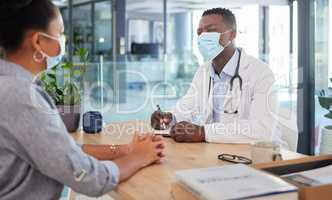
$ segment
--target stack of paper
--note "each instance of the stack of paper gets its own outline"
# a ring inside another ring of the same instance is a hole
[[[309,186],[318,186],[332,183],[332,165],[330,165],[328,166],[319,168],[296,173],[290,174],[283,176],[285,178],[298,183]]]
[[[288,193],[295,193],[297,198],[297,188],[277,177],[275,177],[262,171],[257,170],[248,166],[239,164],[240,165],[229,165],[218,167],[198,169],[186,170],[176,172],[177,181],[188,190],[192,192],[201,199],[216,200],[239,199],[256,198],[269,195],[278,195]]]

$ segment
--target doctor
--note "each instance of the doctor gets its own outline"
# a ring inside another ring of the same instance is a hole
[[[202,55],[207,62],[198,69],[186,94],[177,104],[172,112],[167,112],[155,111],[151,117],[151,125],[156,129],[162,129],[172,126],[171,131],[171,137],[178,142],[201,142],[232,143],[249,143],[259,140],[281,142],[280,135],[273,131],[276,123],[271,114],[271,109],[275,109],[277,98],[269,92],[275,81],[274,76],[268,65],[249,55],[242,49],[236,47],[234,41],[237,34],[237,29],[235,16],[230,10],[222,8],[213,8],[204,12],[200,21],[199,27],[197,31],[198,36],[198,46]]]

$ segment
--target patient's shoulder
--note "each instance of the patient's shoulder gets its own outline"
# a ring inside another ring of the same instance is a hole
[[[48,95],[41,87],[26,79],[9,76],[2,76],[0,80],[0,97],[2,101],[3,106],[13,107],[17,107],[22,106],[27,107],[35,105],[46,107],[52,107],[53,103],[50,99]]]

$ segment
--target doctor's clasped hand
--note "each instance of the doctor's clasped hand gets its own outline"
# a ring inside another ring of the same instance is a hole
[[[171,137],[177,142],[204,142],[205,140],[205,133],[204,128],[203,126],[199,126],[191,123],[189,122],[183,121],[174,125],[171,129],[170,134],[171,132]]]

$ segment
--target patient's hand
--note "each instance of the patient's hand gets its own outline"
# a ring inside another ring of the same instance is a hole
[[[131,143],[129,143],[129,152],[128,154],[132,153],[132,152],[135,148],[135,146],[145,140],[147,140],[147,139],[156,144],[155,148],[159,153],[157,154],[159,158],[155,163],[161,163],[161,159],[165,156],[164,152],[165,146],[165,144],[162,136],[160,136],[148,133],[144,133],[146,134],[135,134]]]
[[[171,132],[171,137],[177,142],[204,142],[205,140],[205,134],[204,127],[193,124],[189,122],[181,121],[183,122],[176,123],[175,126],[172,127]]]
[[[164,156],[163,152],[165,147],[165,143],[163,142],[161,137],[157,137],[152,134],[139,135],[135,134],[133,139],[130,145],[130,151],[128,155],[119,158],[114,160],[120,170],[120,182],[124,181],[130,177],[139,170],[145,167],[155,163],[160,163],[163,156]]]

